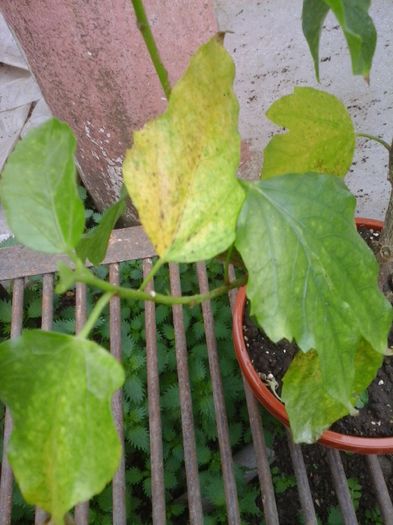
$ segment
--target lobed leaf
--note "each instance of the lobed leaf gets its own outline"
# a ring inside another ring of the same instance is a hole
[[[243,183],[247,190],[246,200],[239,218],[236,245],[246,265],[249,275],[247,294],[251,304],[251,314],[274,342],[284,338],[296,341],[303,353],[315,348],[319,357],[322,376],[327,392],[351,411],[355,353],[361,339],[367,341],[376,352],[384,353],[392,317],[392,308],[377,287],[378,266],[373,255],[356,231],[353,218],[355,199],[340,180],[332,176],[310,173],[305,174],[290,174],[255,183]]]
[[[7,221],[16,238],[22,243],[32,249],[49,253],[66,253],[77,245],[84,228],[84,214],[83,205],[77,190],[74,157],[76,142],[74,135],[68,125],[56,119],[51,119],[28,133],[27,137],[19,142],[9,158],[3,171],[0,186],[0,194]]]
[[[326,390],[322,376],[318,355],[314,350],[305,354],[299,351],[284,377],[282,395],[291,424],[291,430],[295,442],[310,443],[314,442],[319,438],[323,431],[329,428],[334,422],[348,414],[348,409],[341,403],[332,397]],[[378,370],[382,363],[383,356],[374,351],[368,343],[361,341],[355,355],[354,364],[354,376],[353,389],[351,393],[351,404],[355,404],[359,396],[367,387],[376,375]]]
[[[13,429],[8,448],[8,457],[22,493],[27,502],[37,505],[50,513],[54,524],[63,524],[64,514],[76,504],[86,500],[101,491],[114,475],[120,459],[121,447],[111,414],[111,400],[113,392],[120,387],[124,379],[122,368],[110,354],[93,342],[62,334],[34,330],[25,332],[20,338],[4,342],[0,346],[0,398],[10,409],[13,421]]]
[[[210,258],[228,248],[234,242],[236,219],[245,195],[236,177],[240,154],[240,138],[237,130],[238,104],[232,89],[234,66],[232,60],[216,36],[200,48],[191,60],[188,69],[173,89],[166,112],[134,134],[134,147],[127,153],[123,167],[125,184],[136,207],[145,230],[161,258],[166,261],[187,262]]]
[[[372,20],[368,13],[370,5],[370,0],[304,0],[302,16],[303,24],[303,31],[309,46],[314,62],[317,77],[319,81],[319,43],[323,22],[330,8],[338,21],[345,36],[351,57],[353,74],[363,75],[367,79],[369,75],[376,46],[377,34]]]
[[[272,104],[266,114],[271,121],[278,125],[290,129],[287,133],[274,136],[266,147],[264,153],[264,162],[261,177],[265,179],[274,176],[289,173],[303,173],[309,171],[330,174],[343,177],[347,172],[352,162],[355,145],[355,133],[351,118],[347,110],[340,100],[328,93],[308,87],[295,87],[293,94],[281,98]]]

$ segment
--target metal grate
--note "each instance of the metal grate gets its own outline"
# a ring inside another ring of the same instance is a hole
[[[175,346],[183,438],[189,517],[189,524],[194,525],[203,525],[203,506],[197,460],[195,431],[192,408],[191,386],[188,369],[187,336],[184,326],[182,305],[172,307],[175,336]],[[155,305],[149,301],[145,306],[146,353],[152,483],[152,525],[162,525],[166,524],[163,451],[155,311]],[[42,329],[51,330],[53,315],[53,283],[58,257],[42,256],[25,248],[15,247],[1,250],[0,257],[0,280],[13,280],[12,318],[11,337],[17,337],[22,330],[23,310],[24,277],[43,274],[42,308]],[[227,512],[228,525],[239,525],[244,522],[241,518],[237,493],[220,370],[211,304],[206,302],[202,304],[202,310],[212,387]],[[276,525],[280,523],[259,405],[243,378],[244,387],[254,448],[255,462],[259,482],[264,521],[268,525]],[[119,284],[119,261],[142,259],[144,276],[150,271],[153,249],[140,228],[130,228],[117,231],[113,234],[105,263],[109,265],[109,281],[114,284]],[[301,447],[293,443],[287,431],[289,451],[297,484],[299,500],[305,525],[317,525],[317,517],[312,493]],[[332,482],[342,514],[345,525],[353,525],[358,523],[340,453],[334,450],[326,450],[332,477]],[[369,471],[372,488],[385,525],[393,525],[393,505],[377,455],[362,458]],[[124,455],[112,483],[113,505],[113,525],[126,525],[126,507],[125,460]],[[1,465],[0,506],[0,525],[10,525],[13,481],[7,458],[4,452]],[[121,358],[121,323],[120,300],[115,296],[110,303],[110,351],[117,359]],[[76,291],[76,332],[80,330],[86,319],[86,286],[78,285]],[[124,440],[122,412],[122,394],[119,390],[113,398],[113,411],[116,425],[122,444]],[[170,264],[169,269],[171,293],[181,295],[181,285],[178,265]],[[204,293],[210,289],[205,265],[198,262],[196,269],[200,292]],[[75,510],[76,525],[86,525],[88,521],[88,503],[77,506]],[[12,424],[8,413],[5,413],[4,445],[8,441]],[[36,509],[35,525],[42,525],[46,518],[45,513]],[[232,291],[228,296],[233,310],[236,292]],[[154,282],[150,281],[149,288],[154,289]],[[234,272],[232,268],[230,276],[234,280]]]

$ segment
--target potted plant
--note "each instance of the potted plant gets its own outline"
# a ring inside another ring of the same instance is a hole
[[[325,430],[335,421],[348,413],[338,402],[338,396],[330,391],[329,380],[323,373],[324,364],[314,367],[311,363],[316,355],[299,352],[283,381],[281,398],[276,394],[277,383],[274,377],[267,377],[255,369],[248,351],[243,332],[246,299],[246,290],[242,289],[238,295],[233,328],[235,348],[239,364],[255,395],[273,415],[286,425],[291,427],[296,442],[312,442],[320,435],[320,443],[343,450],[365,454],[391,453],[393,449],[393,436],[379,437],[364,437]],[[321,96],[320,105],[313,104],[310,97],[307,104],[301,101],[295,87],[295,93],[274,103],[266,115],[277,124],[289,129],[289,133],[274,137],[266,148],[262,177],[269,177],[288,172],[291,164],[297,172],[309,169],[333,174],[347,153],[352,158],[352,153],[344,146],[349,146],[351,139],[350,126],[346,127],[343,114],[327,108],[329,101]],[[277,315],[277,296],[274,281],[277,273],[283,277],[286,273],[274,270],[270,274],[271,281],[264,288],[264,293],[274,301],[266,300],[264,308],[256,305],[258,292],[252,291],[247,294],[251,303],[250,310],[257,317],[256,321],[262,328],[266,322],[273,341],[279,341],[278,332],[287,334],[286,339],[297,341],[305,335],[294,331],[288,326],[292,321],[286,316]],[[375,254],[379,264],[379,287],[391,302],[392,246],[392,221],[393,197],[391,193],[384,226],[382,221],[360,218],[356,219],[356,224],[380,233],[379,245]],[[312,2],[305,1],[303,7],[303,30],[309,44],[318,76],[318,48],[320,31],[331,2],[319,2],[321,9],[319,13],[313,10]],[[325,148],[330,126],[334,126],[336,145],[340,144],[344,150],[334,152],[331,159],[336,161],[336,166],[322,166],[321,142]],[[388,180],[392,185],[393,157],[393,146],[378,137],[362,133],[354,135],[377,141],[388,151]],[[297,303],[293,296],[293,285],[298,286],[297,277],[287,271],[288,292],[285,300],[296,303],[297,312],[301,312],[305,305],[302,297]],[[356,59],[352,48],[351,54],[354,73],[363,73],[368,81],[368,73]],[[340,264],[345,262],[338,244],[331,249],[330,257],[340,257]],[[368,45],[369,52],[376,43],[370,30]],[[353,391],[353,399],[362,394],[360,384]],[[326,303],[327,307],[335,309],[331,296]],[[324,120],[323,131],[318,130],[318,119]],[[331,7],[342,27],[342,20],[339,13]],[[341,175],[344,176],[349,166],[343,163]],[[261,267],[265,267],[266,259],[265,254],[259,262]],[[332,331],[330,344],[335,345],[335,331]],[[348,407],[350,414],[357,415],[357,409]],[[359,367],[365,370],[369,364],[359,362]],[[242,214],[238,223],[238,232],[242,227]],[[305,346],[299,345],[303,351],[310,343],[302,341]],[[318,220],[313,210],[311,216],[312,221]],[[308,243],[309,239],[302,238],[299,244]],[[352,371],[352,364],[346,363],[345,368]],[[280,251],[280,240],[273,249]],[[330,380],[337,381],[337,376],[333,373]],[[349,46],[350,38],[343,27]],[[310,317],[317,315],[318,305],[314,303],[317,309]],[[386,356],[391,355],[391,350],[386,348]],[[376,375],[373,371],[368,382]],[[313,195],[309,201],[319,197]],[[355,376],[353,386],[358,382]]]
[[[296,400],[307,378],[311,389],[323,388],[328,402],[320,406],[321,419],[307,428],[313,440],[338,414],[353,412],[357,396],[366,388],[381,364],[392,319],[392,308],[378,288],[378,267],[373,255],[357,234],[353,219],[355,200],[341,180],[351,163],[355,139],[352,123],[343,105],[333,96],[311,88],[299,88],[271,109],[271,116],[280,123],[283,113],[293,124],[294,131],[272,142],[266,154],[261,182],[240,182],[236,177],[240,154],[240,138],[237,128],[238,104],[232,89],[234,64],[222,45],[222,35],[217,35],[197,51],[183,76],[171,91],[140,1],[133,1],[139,24],[168,100],[168,110],[134,134],[134,144],[124,160],[124,184],[138,210],[143,227],[154,245],[159,258],[138,290],[116,286],[102,280],[85,266],[86,259],[97,265],[103,260],[110,233],[123,209],[127,191],[123,191],[119,202],[106,211],[98,227],[84,235],[84,209],[76,189],[75,140],[69,126],[54,119],[37,128],[16,146],[3,171],[0,190],[7,220],[18,240],[34,250],[67,254],[72,264],[60,264],[57,290],[60,294],[79,281],[103,291],[81,332],[75,337],[37,330],[24,332],[19,338],[0,344],[0,398],[10,409],[14,423],[8,454],[16,478],[26,500],[50,512],[53,525],[63,525],[68,509],[99,492],[115,473],[121,451],[110,413],[110,397],[125,379],[121,365],[88,337],[100,313],[114,294],[128,300],[192,305],[246,284],[252,313],[271,339],[295,339],[301,349],[300,364],[293,372],[292,398]],[[225,252],[225,281],[210,293],[178,297],[146,291],[146,285],[165,262],[191,262],[214,257]],[[349,43],[362,74],[367,75],[372,57],[367,46],[376,42],[365,5],[360,10],[368,30]],[[304,1],[312,42],[316,42],[328,8],[318,9],[308,0]],[[232,283],[228,278],[228,267],[237,249],[247,270]],[[357,57],[359,40],[369,51]],[[345,31],[353,33],[354,29],[338,18]],[[89,407],[89,423],[79,407]],[[295,402],[293,425],[299,420]],[[323,110],[325,118],[314,118]],[[313,411],[313,402],[306,409]]]

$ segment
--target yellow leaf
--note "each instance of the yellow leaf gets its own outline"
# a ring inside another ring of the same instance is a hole
[[[237,130],[238,104],[232,89],[234,66],[232,60],[221,44],[219,37],[214,37],[193,56],[185,73],[173,89],[166,112],[134,134],[134,147],[127,152],[123,167],[125,185],[136,207],[145,230],[162,259],[167,261],[188,262],[210,258],[228,248],[234,242],[236,221],[244,198],[244,193],[236,177],[240,154],[240,138]]]

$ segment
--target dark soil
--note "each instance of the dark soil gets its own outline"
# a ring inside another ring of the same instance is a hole
[[[348,416],[340,420],[333,425],[331,429],[349,435],[377,437],[388,437],[393,435],[393,357],[385,357],[383,364],[375,379],[368,388],[368,400],[363,408],[359,408],[359,416]],[[284,340],[277,343],[271,342],[264,333],[255,326],[246,313],[244,325],[244,332],[246,344],[252,363],[262,379],[274,379],[278,382],[277,392],[280,396],[283,377],[298,349],[297,345]],[[375,252],[378,248],[379,232],[362,228],[359,233]],[[393,331],[389,338],[389,346],[393,347]]]

